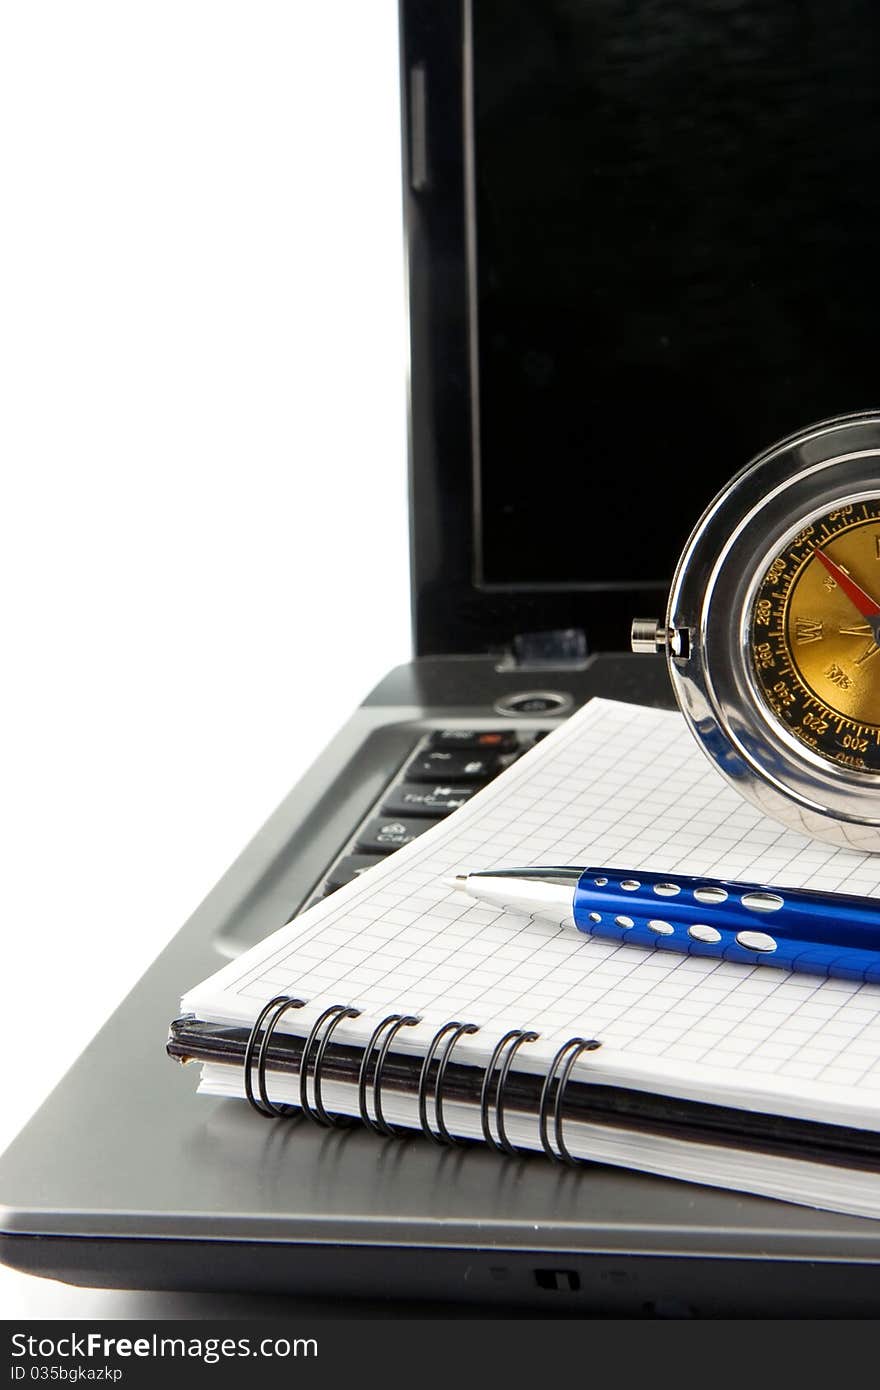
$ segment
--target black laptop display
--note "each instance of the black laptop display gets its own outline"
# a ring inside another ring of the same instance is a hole
[[[874,341],[879,295],[875,271],[880,192],[872,173],[880,160],[876,65],[880,18],[870,0],[800,6],[744,0],[734,5],[616,0],[470,0],[466,5],[406,4],[410,118],[410,215],[412,268],[420,292],[414,298],[416,444],[431,430],[444,489],[438,500],[449,521],[431,577],[441,584],[451,562],[468,594],[467,646],[476,649],[530,612],[532,627],[584,626],[592,648],[624,647],[631,613],[656,608],[690,528],[713,493],[750,458],[782,436],[821,418],[870,406],[877,400]],[[456,648],[457,610],[423,599],[423,650]],[[453,553],[460,527],[471,539],[466,569]]]
[[[387,676],[247,847],[0,1161],[0,1257],[24,1269],[91,1285],[155,1288],[236,1288],[366,1296],[455,1298],[586,1311],[829,1314],[877,1309],[880,1223],[597,1167],[562,1174],[545,1159],[503,1161],[487,1151],[446,1153],[419,1139],[382,1146],[368,1133],[264,1123],[241,1102],[194,1097],[192,1070],[170,1067],[163,1043],[182,991],[276,928],[368,859],[395,848],[374,822],[442,815],[591,694],[671,705],[664,667],[626,653],[632,616],[660,609],[680,546],[708,500],[729,475],[781,436],[824,416],[876,406],[877,271],[880,11],[871,0],[737,0],[401,0],[401,64],[411,345],[411,532],[415,659]],[[436,753],[454,755],[463,730],[469,754],[442,806],[432,791]]]

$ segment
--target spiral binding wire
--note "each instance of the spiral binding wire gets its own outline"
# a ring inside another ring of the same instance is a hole
[[[539,1133],[542,1146],[546,1155],[555,1161],[564,1161],[574,1166],[587,1161],[575,1158],[566,1147],[563,1134],[563,1105],[565,1093],[573,1068],[580,1056],[586,1051],[595,1050],[602,1045],[597,1040],[574,1037],[565,1042],[557,1051],[547,1071],[542,1088],[539,1105]],[[561,1065],[562,1069],[557,1083],[553,1105],[553,1122],[556,1151],[552,1147],[547,1133],[549,1104],[554,1080]]]
[[[388,1052],[395,1037],[402,1028],[415,1025],[422,1020],[414,1016],[394,1014],[387,1016],[376,1026],[364,1051],[358,1075],[358,1104],[361,1121],[375,1132],[387,1137],[402,1136],[408,1132],[404,1129],[396,1129],[385,1120],[382,1108],[381,1093],[382,1072]],[[374,1118],[369,1114],[367,1095],[369,1062],[383,1032],[386,1033],[381,1043],[373,1075],[372,1083]]]
[[[303,1007],[306,1001],[279,994],[268,1001],[257,1016],[249,1035],[244,1054],[244,1084],[247,1100],[258,1113],[268,1118],[297,1114],[300,1108],[295,1105],[278,1105],[271,1101],[267,1093],[265,1076],[269,1041],[281,1016],[290,1009]],[[257,1061],[259,1100],[254,1096],[252,1074],[256,1042],[267,1016],[274,1010],[276,1011],[263,1033]]]
[[[455,1045],[461,1036],[479,1031],[476,1024],[451,1021],[441,1026],[434,1035],[424,1057],[418,1087],[419,1122],[424,1135],[436,1143],[456,1144],[466,1142],[458,1139],[449,1132],[443,1117],[443,1098],[442,1089],[448,1064]],[[433,1093],[436,1133],[428,1123],[428,1083],[430,1068],[434,1061],[437,1049],[446,1037],[434,1080]]]
[[[359,1017],[361,1010],[340,1003],[329,1006],[315,1020],[304,1043],[299,1072],[299,1105],[273,1102],[267,1093],[266,1072],[271,1038],[286,1011],[302,1008],[306,1001],[279,994],[263,1006],[250,1031],[244,1054],[244,1086],[248,1101],[257,1112],[267,1117],[282,1117],[303,1113],[326,1128],[349,1122],[348,1116],[329,1114],[322,1099],[323,1065],[332,1036],[343,1019]],[[453,1135],[445,1124],[443,1087],[452,1052],[461,1037],[480,1031],[476,1024],[451,1020],[436,1030],[424,1055],[417,1089],[419,1124],[424,1135],[435,1143],[453,1146],[469,1142]],[[573,1070],[582,1053],[600,1048],[600,1041],[576,1036],[567,1040],[556,1052],[546,1072],[540,1093],[538,1117],[540,1143],[547,1157],[576,1166],[585,1162],[571,1154],[564,1139],[564,1099]],[[376,1025],[362,1055],[358,1073],[358,1110],[362,1124],[387,1137],[403,1137],[410,1131],[390,1124],[384,1116],[381,1095],[383,1069],[395,1038],[402,1029],[422,1022],[416,1015],[389,1014]],[[507,1083],[518,1049],[540,1037],[534,1030],[510,1029],[496,1043],[482,1078],[479,1107],[482,1138],[498,1151],[513,1157],[519,1152],[507,1136],[504,1118]],[[313,1099],[308,1096],[309,1065],[314,1045],[318,1044],[312,1075]],[[435,1129],[428,1119],[429,1094],[433,1096]],[[253,1091],[253,1070],[256,1063],[258,1096]],[[378,1048],[378,1052],[370,1081],[370,1062]],[[492,1132],[491,1112],[493,1107],[496,1134]],[[552,1115],[553,1143],[549,1133]],[[431,1083],[431,1067],[437,1067]]]
[[[504,1122],[503,1110],[505,1097],[504,1092],[510,1070],[517,1051],[522,1045],[537,1040],[539,1033],[513,1028],[501,1038],[495,1048],[485,1072],[481,1089],[480,1104],[481,1127],[484,1140],[498,1151],[514,1157],[517,1151],[507,1138]],[[505,1054],[500,1069],[495,1094],[495,1120],[498,1138],[492,1135],[489,1114],[489,1103],[492,1078],[501,1058]]]
[[[349,1117],[339,1115],[331,1116],[324,1107],[321,1092],[322,1081],[321,1070],[327,1047],[337,1026],[346,1018],[359,1017],[361,1010],[342,1004],[334,1004],[325,1009],[314,1022],[304,1046],[300,1066],[299,1088],[300,1106],[303,1112],[318,1123],[328,1127],[349,1122]],[[311,1052],[326,1020],[331,1020],[319,1044],[315,1062],[313,1081],[313,1104],[308,1101],[308,1071]]]

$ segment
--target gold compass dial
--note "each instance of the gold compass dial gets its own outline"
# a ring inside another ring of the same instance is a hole
[[[759,587],[750,616],[750,649],[759,686],[769,708],[798,739],[827,760],[868,772],[880,772],[880,636],[880,498],[839,505],[806,526],[773,560]]]

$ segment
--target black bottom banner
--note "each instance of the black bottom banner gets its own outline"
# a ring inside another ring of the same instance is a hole
[[[764,1385],[764,1372],[785,1362],[787,1383],[827,1385],[861,1351],[872,1356],[877,1330],[876,1322],[655,1322],[557,1319],[481,1318],[466,1314],[454,1319],[292,1316],[288,1319],[206,1321],[8,1322],[0,1324],[0,1386],[107,1384],[125,1388],[245,1386],[247,1390],[299,1385],[342,1386],[364,1376],[368,1384],[420,1386],[532,1385],[541,1390],[550,1376],[554,1386],[615,1384],[645,1387],[675,1379],[676,1387],[714,1383]]]

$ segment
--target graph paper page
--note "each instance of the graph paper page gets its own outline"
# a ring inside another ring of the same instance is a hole
[[[668,1085],[680,1094],[715,1094],[719,1086],[758,1097],[785,1095],[818,1099],[850,1106],[859,1123],[880,1129],[880,988],[594,940],[566,925],[529,919],[477,903],[443,881],[457,871],[531,864],[578,864],[683,873],[880,896],[880,858],[819,844],[764,817],[721,778],[697,748],[679,713],[595,699],[441,824],[260,943],[184,997],[182,1010],[219,1023],[251,1023],[263,1002],[280,993],[306,999],[307,1007],[285,1016],[284,1027],[302,1033],[329,1003],[350,1004],[363,1012],[337,1029],[334,1039],[364,1043],[379,1020],[392,1012],[418,1015],[423,1023],[398,1035],[402,1050],[418,1052],[444,1020],[471,1021],[481,1030],[456,1044],[456,1060],[482,1062],[507,1028],[534,1028],[541,1036],[517,1055],[517,1067],[543,1069],[562,1042],[575,1033],[602,1040],[602,1050],[588,1054],[578,1068],[639,1079],[690,1078],[694,1085]]]

